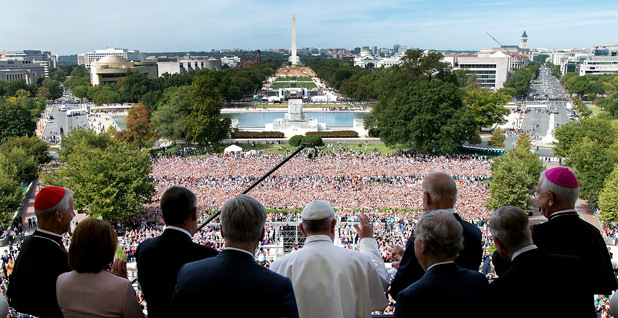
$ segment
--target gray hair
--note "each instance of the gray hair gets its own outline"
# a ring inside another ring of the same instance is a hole
[[[579,187],[575,188],[569,188],[558,185],[549,180],[545,175],[545,170],[540,175],[539,182],[541,191],[547,191],[553,193],[561,202],[563,201],[575,204],[575,203],[579,197]]]
[[[69,202],[73,197],[73,191],[64,187],[65,192],[63,197],[61,201],[53,207],[43,210],[35,210],[35,215],[37,219],[44,220],[51,218],[56,210],[60,210],[64,212],[69,209]]]
[[[423,191],[428,193],[433,201],[438,201],[447,198],[452,200],[453,205],[457,200],[457,188],[455,180],[449,175],[443,172],[439,172],[435,171],[437,172],[432,172],[423,179],[421,186]]]
[[[518,207],[510,206],[503,206],[496,210],[492,215],[489,221],[489,225],[492,236],[499,239],[503,246],[510,252],[514,252],[528,245],[532,244],[532,235],[529,226],[529,221],[528,217],[524,211]]]
[[[264,207],[259,201],[252,197],[247,195],[242,194],[237,197],[227,200],[221,209],[221,227],[226,241],[233,244],[252,244],[258,241],[265,224],[266,216],[266,211]]]
[[[303,228],[307,234],[330,232],[331,222],[336,219],[334,215],[332,215],[325,218],[316,220],[302,220]]]
[[[433,210],[422,215],[416,226],[415,233],[415,240],[424,241],[430,253],[439,259],[444,259],[456,257],[463,248],[463,226],[457,221],[452,212],[445,210]]]

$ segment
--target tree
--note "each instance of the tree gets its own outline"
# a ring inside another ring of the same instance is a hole
[[[220,140],[225,139],[230,133],[230,118],[222,119],[220,111],[223,105],[222,99],[218,90],[211,82],[207,76],[198,76],[188,90],[189,108],[189,114],[184,122],[187,129],[186,137],[188,142],[196,142],[202,145],[210,145],[216,148]]]
[[[111,220],[125,220],[141,213],[143,204],[152,202],[152,197],[154,193],[154,184],[149,175],[152,170],[150,163],[150,157],[147,151],[139,151],[118,140],[111,138],[111,134],[97,134],[93,131],[77,130],[77,134],[72,133],[63,139],[63,149],[65,140],[70,146],[70,150],[63,153],[59,159],[65,164],[54,172],[43,176],[43,183],[71,188],[74,192],[75,208],[91,216]]]
[[[0,154],[0,221],[2,228],[6,228],[16,210],[21,205],[22,195],[21,186],[17,179],[17,173],[14,165],[5,158],[4,155]]]
[[[618,138],[618,132],[612,124],[610,120],[599,118],[583,118],[579,121],[570,121],[567,123],[560,126],[555,132],[555,138],[559,141],[554,150],[557,155],[568,159],[570,151],[580,143],[586,137],[593,141],[597,141],[601,146],[608,147],[614,143]]]
[[[36,161],[33,155],[29,155],[25,149],[15,147],[1,154],[6,157],[5,158],[14,165],[15,171],[15,177],[18,182],[25,183],[33,181],[37,178],[39,169],[39,165]]]
[[[409,83],[404,89],[396,91],[395,95],[385,101],[380,101],[372,111],[381,140],[391,146],[399,143],[411,145],[415,149],[425,153],[435,151],[444,153],[453,152],[466,140],[473,137],[478,129],[473,115],[463,104],[461,98],[461,91],[455,84],[435,79],[433,80],[420,80]]]
[[[127,129],[120,132],[123,137],[122,139],[129,143],[134,145],[140,149],[146,146],[150,142],[156,140],[157,136],[151,123],[150,117],[150,113],[143,104],[139,103],[129,109],[126,124]]]
[[[7,101],[0,99],[0,143],[5,142],[9,137],[24,136],[29,136],[33,135],[36,128],[35,118],[38,117],[38,113],[34,118],[32,109],[26,108],[30,105],[25,101],[21,101],[17,100]],[[31,100],[33,99],[27,98],[27,99]]]
[[[187,96],[188,86],[181,86],[168,88],[163,95],[157,106],[157,111],[154,112],[151,120],[158,134],[162,137],[168,138],[173,141],[186,138],[186,129],[185,122],[189,112],[189,104]]]
[[[506,138],[504,131],[501,128],[497,127],[492,134],[491,138],[488,142],[488,145],[491,146],[499,147],[503,147],[505,146],[504,142]]]
[[[14,137],[8,138],[6,142],[0,145],[0,153],[6,154],[15,148],[19,148],[25,150],[28,156],[34,157],[35,162],[40,165],[50,162],[52,158],[50,156],[48,152],[49,148],[48,144],[38,138],[34,136],[30,137],[23,136],[21,137]]]
[[[512,97],[501,91],[493,92],[482,89],[477,89],[468,92],[463,99],[465,104],[473,113],[479,127],[491,127],[494,123],[502,124],[506,121],[505,116],[510,112],[504,106]]]
[[[580,188],[580,197],[594,205],[598,204],[599,195],[603,189],[604,182],[609,176],[618,160],[618,145],[614,144],[609,147],[596,140],[585,137],[585,138],[569,151],[566,164],[574,167]]]
[[[618,223],[618,196],[616,195],[618,192],[618,165],[615,165],[613,171],[606,180],[604,184],[603,189],[599,197],[598,204],[601,211],[601,218],[607,222]]]
[[[490,192],[491,196],[488,202],[488,206],[492,209],[496,209],[502,206],[508,205],[520,207],[525,210],[527,201],[530,197],[532,189],[537,185],[539,176],[543,169],[543,165],[536,155],[530,152],[530,148],[529,139],[526,139],[527,135],[522,134],[515,148],[509,150],[502,156],[497,159],[491,164],[492,178],[490,185]]]

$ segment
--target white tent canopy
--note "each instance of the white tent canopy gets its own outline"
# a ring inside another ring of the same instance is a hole
[[[232,154],[237,154],[242,153],[243,149],[240,147],[236,145],[232,145],[230,146],[229,146],[224,149],[224,153],[225,155]]]

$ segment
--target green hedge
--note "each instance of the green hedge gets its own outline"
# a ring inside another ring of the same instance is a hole
[[[357,138],[359,137],[358,132],[354,131],[348,131],[350,130],[346,131],[326,131],[312,132],[308,132],[307,131],[306,136],[319,136],[323,138]]]
[[[273,131],[261,131],[257,132],[249,131],[239,131],[237,132],[233,132],[231,135],[232,138],[284,138],[284,134],[283,132]]]

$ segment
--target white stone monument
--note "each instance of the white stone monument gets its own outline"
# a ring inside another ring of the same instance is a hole
[[[296,21],[295,16],[293,13],[292,20],[292,41],[291,54],[289,58],[289,63],[290,61],[293,66],[299,65],[300,63],[300,59],[297,55],[296,38]]]
[[[265,131],[278,131],[283,132],[285,137],[291,137],[295,135],[303,135],[307,132],[314,131],[321,131],[326,130],[326,123],[318,123],[316,118],[306,118],[302,108],[302,99],[290,99],[288,102],[288,111],[284,116],[284,118],[277,118],[271,123],[265,124]]]

